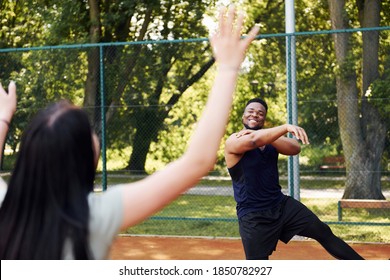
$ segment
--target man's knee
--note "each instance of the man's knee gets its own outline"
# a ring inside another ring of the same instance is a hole
[[[323,222],[318,219],[315,219],[306,229],[302,231],[302,235],[303,235],[307,237],[313,238],[318,240],[319,239],[325,238],[330,235],[332,235],[332,232],[329,226]]]

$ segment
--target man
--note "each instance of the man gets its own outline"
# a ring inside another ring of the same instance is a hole
[[[333,256],[338,259],[364,259],[355,252],[349,245],[333,234],[330,228],[302,203],[282,193],[279,183],[278,166],[278,153],[285,155],[297,155],[300,151],[299,139],[303,144],[310,144],[305,129],[298,126],[287,124],[265,129],[263,128],[267,113],[268,107],[265,101],[259,98],[254,98],[247,102],[242,118],[242,122],[245,128],[239,132],[231,135],[225,143],[225,159],[229,173],[232,179],[235,199],[237,203],[237,214],[239,222],[239,229],[245,253],[247,259],[269,259],[269,257],[276,248],[278,240],[288,243],[295,234],[315,239]],[[285,136],[289,131],[296,139]]]

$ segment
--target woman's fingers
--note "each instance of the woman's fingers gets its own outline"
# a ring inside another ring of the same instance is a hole
[[[250,31],[246,37],[242,40],[244,49],[247,49],[250,43],[254,40],[258,33],[260,28],[258,25],[255,25]]]
[[[232,5],[230,6],[229,6],[226,17],[225,30],[225,34],[231,34],[234,29],[233,28],[234,23],[236,15],[236,12],[235,7],[236,6]]]
[[[226,9],[227,8],[223,6],[220,10],[219,15],[219,21],[218,30],[216,35],[218,35],[219,32],[222,35],[224,35],[225,30],[226,26],[225,19]]]

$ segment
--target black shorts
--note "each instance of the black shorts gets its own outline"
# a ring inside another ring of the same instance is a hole
[[[319,219],[318,217],[302,203],[286,195],[282,202],[273,208],[261,211],[249,213],[240,218],[239,219],[239,229],[246,257],[246,259],[262,259],[269,256],[276,248],[278,240],[288,243],[293,237],[298,234],[314,221]]]

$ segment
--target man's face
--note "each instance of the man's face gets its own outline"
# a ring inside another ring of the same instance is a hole
[[[265,120],[267,111],[266,110],[264,106],[260,103],[256,102],[251,102],[253,103],[248,104],[246,108],[242,117],[242,121],[244,125],[247,129],[256,130],[261,129],[264,125]]]

